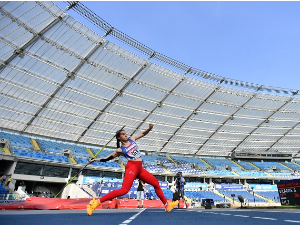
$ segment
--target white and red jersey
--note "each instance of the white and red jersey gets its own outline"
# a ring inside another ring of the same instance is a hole
[[[123,152],[124,157],[128,160],[134,160],[140,158],[141,158],[141,153],[139,148],[136,142],[130,139],[127,140],[130,142],[130,145],[126,147],[122,146],[121,147],[121,148]]]

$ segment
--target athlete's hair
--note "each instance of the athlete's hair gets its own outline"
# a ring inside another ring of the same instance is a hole
[[[120,136],[120,132],[125,130],[122,130],[124,129],[117,131],[116,134],[117,144],[117,148],[120,148],[120,140],[118,139]]]

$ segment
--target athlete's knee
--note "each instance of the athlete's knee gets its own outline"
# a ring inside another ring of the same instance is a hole
[[[125,188],[121,187],[123,188],[119,189],[119,193],[122,195],[124,195],[128,193],[130,189],[131,188]]]

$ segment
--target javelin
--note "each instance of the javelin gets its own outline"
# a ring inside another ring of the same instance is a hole
[[[89,160],[86,165],[76,173],[74,177],[72,178],[71,179],[62,189],[62,190],[57,193],[54,197],[55,199],[64,189],[64,188],[68,186],[78,175],[89,163]],[[116,134],[100,149],[92,158],[92,159],[96,158],[97,155],[109,144],[116,135]],[[124,126],[119,130],[123,130],[125,126]]]

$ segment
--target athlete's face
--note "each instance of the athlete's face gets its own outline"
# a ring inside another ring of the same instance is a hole
[[[120,134],[119,138],[121,142],[122,141],[126,141],[128,139],[127,136],[126,132],[125,131],[121,131]]]

